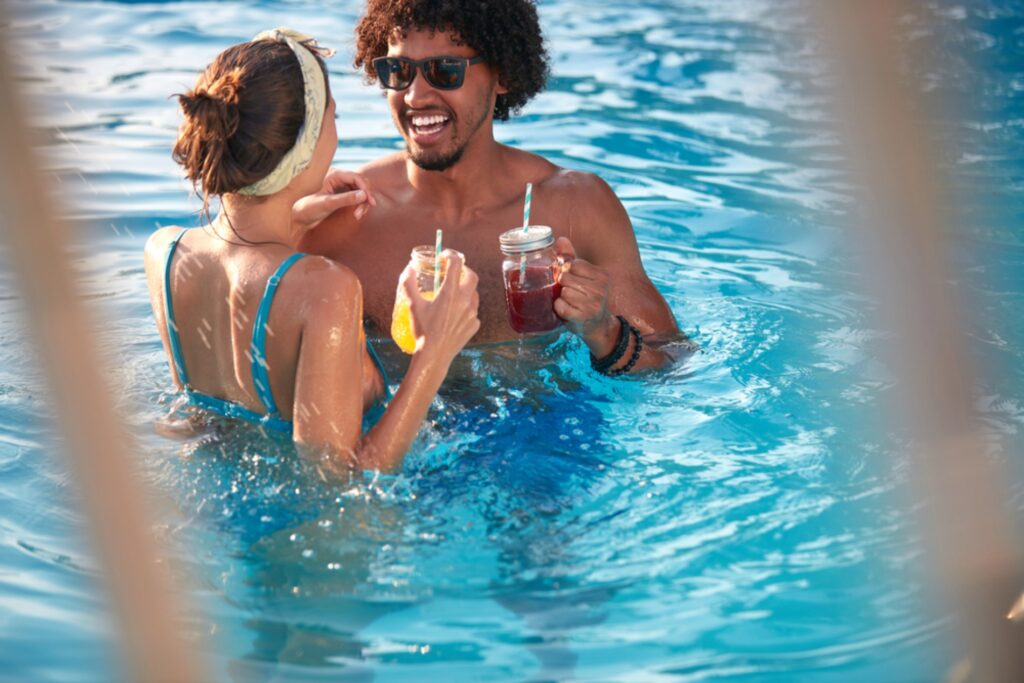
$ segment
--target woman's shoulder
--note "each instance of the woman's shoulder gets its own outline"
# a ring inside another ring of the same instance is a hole
[[[303,299],[315,312],[335,310],[339,305],[354,304],[361,305],[362,291],[358,277],[352,270],[327,257],[307,254],[296,263],[294,276],[288,278],[290,295]]]
[[[162,262],[166,257],[167,251],[174,238],[185,229],[178,226],[166,226],[159,228],[150,234],[145,244],[144,251],[145,261],[147,265],[154,265]]]

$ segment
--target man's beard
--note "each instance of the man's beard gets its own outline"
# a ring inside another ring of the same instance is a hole
[[[455,165],[462,157],[473,136],[484,122],[489,112],[493,107],[493,101],[490,107],[482,107],[478,116],[474,117],[476,122],[468,130],[468,134],[460,140],[457,136],[453,141],[455,144],[454,148],[448,151],[437,152],[432,154],[421,152],[415,153],[410,142],[406,139],[406,156],[418,167],[427,171],[444,171]],[[449,113],[453,130],[456,124],[456,118],[453,114]]]
[[[461,145],[446,154],[434,155],[415,154],[408,143],[406,149],[408,158],[416,165],[423,170],[430,171],[443,171],[455,165],[461,158],[465,150],[465,145]]]

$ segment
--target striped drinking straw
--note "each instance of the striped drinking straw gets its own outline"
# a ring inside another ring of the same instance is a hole
[[[442,229],[438,228],[436,232],[435,247],[434,278],[433,289],[435,297],[436,296],[440,286],[441,262],[440,263],[442,248]]]
[[[532,193],[532,183],[528,182],[526,186],[523,216],[523,232],[526,233],[529,223],[531,209]],[[525,253],[522,253],[520,263],[520,283],[521,285],[525,274]]]
[[[527,183],[526,187],[523,218],[523,225],[524,231],[528,227],[530,218],[532,194],[532,183]]]

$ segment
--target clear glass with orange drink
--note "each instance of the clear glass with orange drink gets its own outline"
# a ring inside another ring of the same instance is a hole
[[[416,340],[412,327],[410,303],[403,288],[399,285],[396,294],[392,317],[391,334],[394,341],[403,352],[411,355],[416,349]],[[431,300],[437,295],[434,289],[437,266],[435,258],[435,247],[430,245],[416,246],[411,252],[410,262],[416,273],[417,285],[424,299]],[[440,275],[439,282],[443,282],[446,272],[447,263],[442,259],[440,263]]]

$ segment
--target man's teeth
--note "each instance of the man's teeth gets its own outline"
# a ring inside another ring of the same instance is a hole
[[[412,125],[421,132],[428,133],[439,131],[444,124],[449,120],[447,116],[439,115],[431,115],[429,116],[413,116],[411,119]]]

